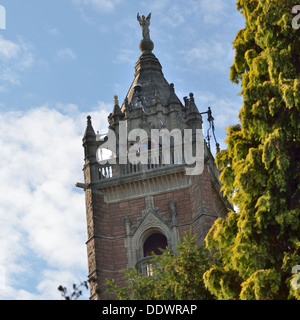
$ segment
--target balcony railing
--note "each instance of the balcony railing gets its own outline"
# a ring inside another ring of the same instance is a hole
[[[151,260],[155,257],[153,256],[148,256],[139,260],[136,264],[136,266],[135,266],[139,273],[144,274],[148,276],[153,276],[153,266],[155,265]]]
[[[154,158],[150,151],[147,151],[148,159],[146,164],[137,163],[139,164],[133,164],[129,162],[125,164],[119,164],[117,158],[117,164],[110,164],[108,163],[104,165],[97,164],[98,176],[100,181],[113,178],[117,178],[135,174],[143,173],[147,171],[164,168],[171,166],[180,166],[180,164],[175,164],[181,161],[177,161],[174,158],[174,154],[172,151],[170,155],[170,160],[168,164],[163,163],[162,159],[162,155],[157,156],[159,157]]]

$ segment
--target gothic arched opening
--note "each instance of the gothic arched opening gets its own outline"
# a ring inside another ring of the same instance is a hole
[[[167,245],[167,239],[163,234],[159,233],[154,233],[149,236],[144,243],[143,249],[144,253],[144,257],[147,257],[152,255],[152,251],[153,252],[157,255],[161,255],[162,253],[160,249],[166,249]]]

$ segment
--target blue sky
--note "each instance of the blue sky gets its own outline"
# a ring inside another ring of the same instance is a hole
[[[85,128],[87,115],[91,114],[94,128],[105,133],[107,114],[112,111],[114,95],[118,95],[121,104],[134,78],[134,66],[140,54],[138,44],[142,37],[141,30],[136,18],[137,12],[146,15],[152,11],[150,33],[155,47],[153,52],[162,64],[164,75],[168,82],[175,84],[175,91],[180,99],[192,92],[199,110],[204,111],[211,105],[215,122],[217,138],[224,149],[225,128],[238,122],[238,114],[242,101],[238,95],[240,88],[229,81],[229,69],[234,57],[232,42],[238,30],[244,26],[243,18],[236,9],[235,0],[155,0],[151,1],[121,0],[0,0],[0,4],[6,8],[6,30],[0,30],[0,173],[1,186],[0,201],[0,299],[61,299],[57,287],[62,284],[70,287],[72,283],[86,280],[88,271],[85,243],[87,239],[84,200],[84,193],[74,187],[76,182],[83,182],[82,168],[83,162],[82,136]]]

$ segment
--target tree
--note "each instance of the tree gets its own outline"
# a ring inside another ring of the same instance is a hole
[[[74,283],[72,287],[73,291],[69,294],[68,295],[68,290],[67,288],[62,286],[61,284],[58,288],[58,289],[60,292],[62,297],[66,300],[75,300],[79,299],[82,295],[82,290],[83,286],[87,291],[88,289],[88,285],[89,281],[83,281],[85,282],[81,282],[79,286],[75,284]]]
[[[197,238],[189,233],[185,233],[183,241],[180,241],[174,252],[168,248],[162,251],[162,255],[155,255],[151,262],[152,272],[152,276],[148,276],[144,274],[140,274],[135,268],[126,270],[125,273],[126,286],[122,287],[117,286],[114,280],[107,281],[108,293],[113,293],[120,300],[196,300],[212,299],[212,297],[206,289],[203,280],[203,274],[209,267],[209,262],[208,253],[203,246],[197,247]]]
[[[245,16],[245,28],[238,32],[233,44],[236,53],[230,76],[233,83],[241,83],[243,100],[243,105],[239,113],[240,124],[228,128],[227,149],[216,155],[216,164],[221,171],[220,179],[223,184],[223,191],[234,205],[238,208],[237,213],[231,211],[226,219],[218,219],[213,226],[206,238],[206,247],[215,254],[216,262],[204,275],[205,285],[219,299],[300,299],[300,291],[291,282],[297,275],[292,273],[293,267],[300,264],[300,107],[300,32],[292,28],[292,8],[300,1],[296,0],[239,0],[236,7]]]

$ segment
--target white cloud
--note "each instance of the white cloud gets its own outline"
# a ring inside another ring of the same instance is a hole
[[[203,21],[208,24],[217,24],[221,23],[223,18],[224,18],[225,12],[228,5],[225,0],[213,0],[215,1],[207,0],[201,0],[200,4],[199,2],[200,8],[199,8],[203,13]]]
[[[232,125],[238,123],[238,113],[242,103],[242,98],[237,95],[230,98],[222,96],[218,96],[216,93],[195,91],[194,95],[197,106],[202,108],[201,111],[206,111],[208,107],[211,107],[214,119],[216,129],[220,130],[220,132],[225,130],[226,126]],[[203,118],[205,122],[206,120],[207,116],[203,114]],[[208,123],[204,122],[205,126]]]
[[[231,44],[226,43],[219,41],[216,39],[212,39],[208,40],[201,40],[196,43],[194,47],[188,50],[182,50],[181,53],[189,68],[193,66],[195,70],[201,71],[206,70],[217,69],[220,71],[228,71],[228,69],[231,65],[234,57],[234,52],[232,48]]]
[[[154,0],[150,2],[148,1],[143,1],[142,4],[143,7],[147,7],[146,8],[154,13],[155,12],[162,12],[166,10],[169,6],[170,4],[170,0]]]
[[[19,45],[9,40],[4,39],[0,34],[0,57],[8,59],[15,58],[16,58],[20,50],[20,49]]]
[[[21,76],[24,71],[32,66],[34,61],[33,56],[32,49],[31,45],[27,43],[20,37],[18,37],[17,42],[5,39],[0,34],[0,72],[1,76],[0,81],[0,91],[6,91],[8,85],[19,85]]]
[[[119,52],[113,60],[112,62],[118,64],[123,64],[127,63],[131,65],[134,65],[135,63],[135,51],[130,49],[120,49]]]
[[[77,55],[74,51],[73,49],[66,47],[68,48],[62,48],[57,51],[57,56],[58,58],[75,60],[77,59]]]
[[[83,181],[82,167],[83,159],[82,137],[85,127],[87,114],[81,114],[75,104],[67,105],[57,104],[56,109],[51,108],[47,105],[23,112],[11,112],[0,114],[0,178],[3,189],[0,194],[0,268],[5,271],[5,290],[0,290],[0,299],[59,299],[58,285],[63,284],[70,286],[74,283],[86,280],[87,272],[87,261],[85,244],[86,238],[86,223],[83,191],[74,188],[75,183]],[[95,123],[95,129],[104,130],[107,125],[107,113],[103,108],[109,107],[99,101],[97,109],[91,111],[91,115]],[[26,284],[31,278],[35,278],[32,285]],[[64,113],[58,110],[63,109]]]
[[[46,29],[49,34],[53,36],[57,36],[61,34],[60,33],[59,29],[58,29],[54,27],[47,27]]]
[[[172,28],[181,27],[186,27],[186,25],[191,23],[191,19],[197,12],[201,12],[201,17],[202,21],[206,24],[217,24],[221,23],[226,13],[226,9],[229,5],[223,0],[190,0],[183,4],[182,1],[160,0],[154,0],[150,2],[148,1],[143,1],[142,4],[145,9],[152,12],[157,16],[158,16],[157,20],[161,21],[164,25]]]
[[[189,9],[192,5],[183,6],[180,2],[176,1],[164,0],[156,0],[152,1],[146,1],[142,2],[142,5],[145,9],[144,15],[148,15],[149,12],[152,12],[153,18],[165,28],[167,27],[174,28],[181,26],[183,26],[186,20],[187,15],[192,11]]]
[[[78,5],[84,5],[91,6],[92,8],[97,10],[100,11],[110,12],[114,10],[115,6],[121,2],[121,0],[72,0],[73,2],[74,3]]]

